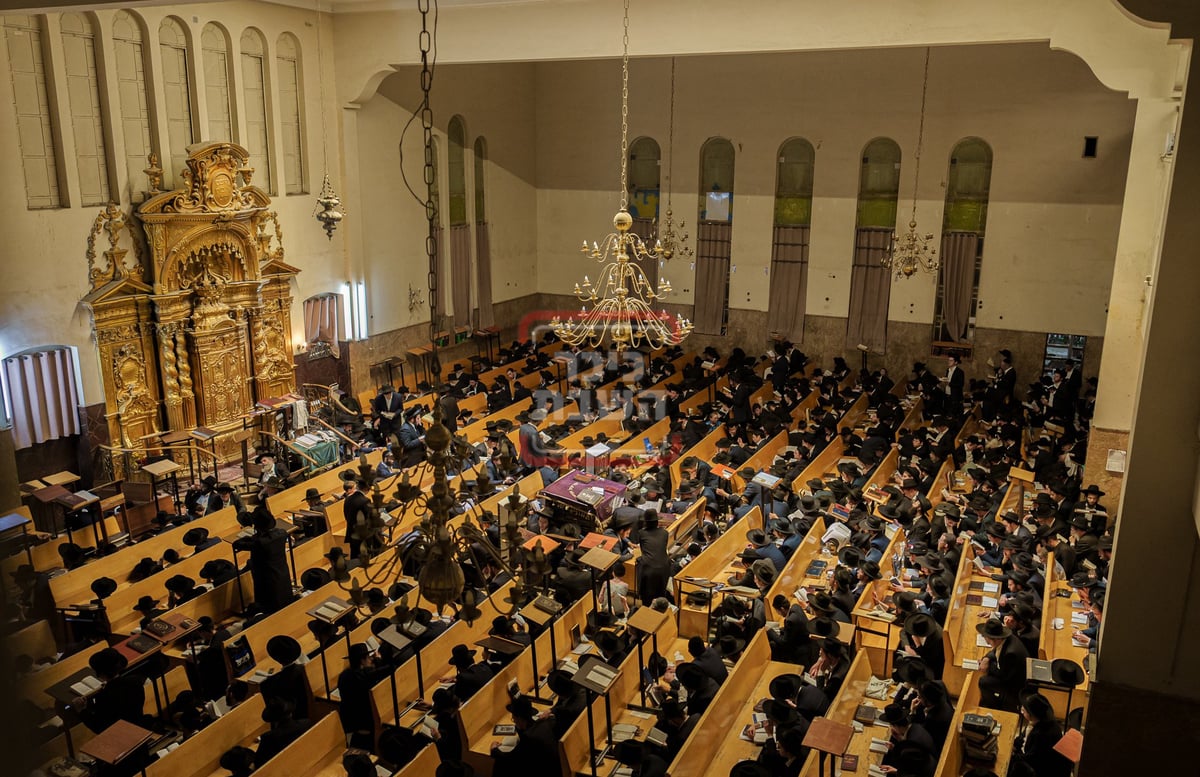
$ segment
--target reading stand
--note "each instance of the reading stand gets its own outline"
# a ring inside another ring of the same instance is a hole
[[[824,774],[826,761],[829,761],[829,777],[835,777],[837,760],[845,754],[854,732],[851,726],[837,722],[825,717],[816,717],[812,722],[803,741],[803,745],[818,752],[820,761],[818,775]],[[836,757],[829,760],[830,754]]]
[[[590,755],[589,760],[590,772],[593,777],[597,776],[597,765],[613,745],[612,732],[612,718],[609,691],[620,676],[620,669],[606,663],[599,657],[590,653],[580,662],[578,670],[572,678],[572,682],[585,689],[587,702],[586,713],[587,717]],[[597,696],[603,696],[605,704],[607,746],[597,751],[595,747],[595,726],[592,715],[592,704]]]

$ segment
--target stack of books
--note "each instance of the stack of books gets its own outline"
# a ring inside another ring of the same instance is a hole
[[[971,761],[987,763],[994,763],[997,757],[1000,726],[998,722],[990,715],[964,714],[960,730],[964,753],[964,758]]]

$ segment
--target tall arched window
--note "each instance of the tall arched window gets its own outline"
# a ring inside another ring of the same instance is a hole
[[[141,26],[130,12],[122,10],[115,14],[113,22],[113,39],[120,99],[121,131],[124,141],[126,174],[128,178],[128,194],[130,201],[136,201],[135,193],[145,191],[147,181],[145,172],[151,147],[149,113],[147,103],[143,36]]]
[[[191,79],[188,67],[189,58],[189,42],[183,25],[174,17],[167,17],[162,22],[159,29],[160,54],[162,62],[163,83],[160,90],[166,102],[168,158],[163,160],[164,182],[167,187],[175,186],[180,171],[186,167],[187,147],[195,142],[191,103]]]
[[[694,320],[696,333],[724,335],[728,314],[735,150],[729,139],[710,138],[702,147],[700,156],[699,209],[699,220],[696,257],[696,278]]]
[[[878,138],[868,143],[863,152],[861,165],[857,223],[852,270],[847,332],[847,346],[864,344],[881,354],[886,347],[888,306],[890,299],[890,272],[881,262],[890,250],[895,225],[901,158],[900,147],[890,138]]]
[[[202,30],[202,47],[208,115],[207,140],[214,141],[233,141],[230,80],[229,69],[229,41],[224,29],[211,21]]]
[[[29,209],[55,208],[61,205],[52,119],[47,95],[45,65],[43,57],[42,16],[5,14],[3,21],[23,168]]]
[[[268,193],[275,195],[274,181],[271,169],[269,147],[269,128],[266,96],[267,92],[265,59],[266,53],[265,40],[260,32],[248,27],[241,36],[241,58],[244,100],[246,117],[245,126],[245,145],[250,156],[250,165],[255,168],[253,180]]]
[[[282,156],[284,168],[285,195],[307,193],[303,147],[304,140],[302,104],[303,86],[301,76],[300,44],[292,33],[284,33],[279,36],[276,46],[276,58],[280,100],[279,117],[283,138]]]
[[[109,177],[106,153],[105,121],[101,107],[95,49],[95,34],[92,22],[81,13],[63,13],[60,19],[72,127],[82,206],[104,205],[110,199]]]
[[[935,310],[935,340],[958,343],[970,342],[974,332],[973,321],[976,309],[992,166],[992,149],[983,139],[971,137],[961,140],[952,151],[948,174],[941,251],[941,266]]]
[[[478,298],[478,326],[482,328],[494,326],[495,321],[492,306],[492,290],[489,229],[486,217],[486,178],[487,144],[484,136],[478,136],[474,143],[474,191],[475,209],[477,294]]]
[[[809,239],[811,220],[815,151],[811,143],[802,138],[793,138],[784,143],[778,152],[768,319],[768,330],[795,341],[802,339],[806,303]]]
[[[629,210],[633,220],[631,231],[647,242],[648,247],[653,246],[656,230],[655,222],[659,215],[661,150],[658,143],[651,137],[639,137],[630,145],[628,165],[629,173]],[[658,259],[640,257],[635,260],[645,273],[652,287],[656,287],[658,280]]]
[[[449,181],[450,256],[454,321],[456,327],[469,325],[471,317],[471,231],[468,221],[465,168],[466,164],[465,155],[466,133],[464,121],[461,116],[452,116],[447,127]]]

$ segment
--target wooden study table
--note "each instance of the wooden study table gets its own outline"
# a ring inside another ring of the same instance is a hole
[[[686,637],[699,636],[708,639],[710,614],[717,604],[716,598],[730,592],[725,589],[729,585],[729,575],[734,574],[743,575],[748,567],[738,560],[738,554],[749,545],[745,534],[752,526],[761,526],[761,510],[756,506],[706,548],[674,577],[675,598],[679,607],[679,634]],[[712,600],[707,606],[690,605],[686,601],[687,593],[701,589],[710,589]]]
[[[948,613],[943,632],[947,652],[943,680],[952,694],[961,694],[964,690],[965,676],[978,668],[978,663],[991,649],[985,645],[974,627],[997,614],[998,600],[1003,591],[1003,585],[985,574],[979,572],[973,563],[976,551],[969,543],[964,546],[960,559],[955,585],[951,592]],[[995,586],[999,589],[994,592],[971,590],[971,583],[978,585]],[[980,596],[982,603],[968,603],[968,596]]]

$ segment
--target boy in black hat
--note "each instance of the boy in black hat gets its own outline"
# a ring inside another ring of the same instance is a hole
[[[1026,660],[1029,655],[1023,643],[1013,632],[998,619],[990,619],[985,622],[976,625],[976,631],[989,643],[990,651],[979,661],[979,672],[978,685],[981,697],[980,704],[989,708],[1016,712],[1021,690],[1026,680]]]
[[[467,701],[493,677],[493,670],[484,662],[476,663],[474,659],[478,651],[470,648],[464,644],[454,646],[449,662],[457,671],[453,688],[454,695],[463,702]]]

